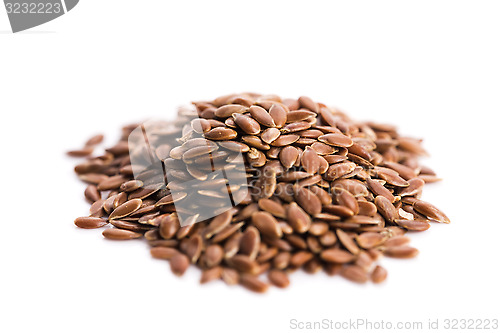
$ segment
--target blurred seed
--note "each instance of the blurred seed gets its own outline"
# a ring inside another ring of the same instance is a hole
[[[109,229],[104,230],[102,234],[106,238],[114,240],[125,240],[134,239],[142,237],[142,234],[136,232],[125,230],[113,228],[109,228]]]

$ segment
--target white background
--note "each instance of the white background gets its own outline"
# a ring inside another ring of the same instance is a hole
[[[290,328],[290,319],[304,321],[366,319],[374,321],[420,321],[454,319],[499,319],[498,236],[500,232],[498,212],[498,114],[500,110],[500,1],[250,1],[82,1],[70,13],[46,25],[12,35],[4,9],[0,6],[0,75],[1,149],[0,332],[279,332],[298,331]],[[273,288],[265,295],[255,295],[239,287],[229,288],[221,282],[198,286],[199,271],[191,267],[183,278],[173,277],[166,262],[153,260],[144,241],[114,242],[103,240],[99,230],[80,230],[72,225],[75,217],[87,214],[88,205],[83,198],[84,187],[71,171],[76,161],[65,157],[64,151],[79,147],[92,134],[104,132],[110,145],[118,135],[120,126],[152,116],[172,118],[175,106],[228,93],[251,91],[294,97],[308,95],[327,104],[339,107],[354,117],[397,124],[403,133],[423,138],[431,157],[424,161],[444,178],[443,183],[426,186],[423,198],[443,209],[453,221],[451,225],[435,225],[427,232],[410,236],[421,253],[417,259],[406,261],[384,259],[382,263],[390,272],[385,284],[360,286],[321,273],[312,276],[299,272],[291,275],[292,286],[284,291]]]

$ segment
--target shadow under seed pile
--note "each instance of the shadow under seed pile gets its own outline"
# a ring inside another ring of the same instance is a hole
[[[386,279],[387,271],[375,262],[383,255],[395,258],[413,258],[419,251],[410,246],[406,231],[423,231],[429,229],[431,221],[449,223],[449,219],[436,207],[420,199],[424,184],[439,180],[431,169],[419,165],[418,157],[425,154],[419,140],[399,135],[395,126],[353,121],[341,112],[305,97],[297,99],[282,99],[278,96],[245,93],[219,97],[212,101],[195,102],[192,109],[182,108],[168,135],[177,138],[178,147],[165,145],[156,148],[155,153],[167,168],[168,186],[154,188],[146,187],[139,177],[134,178],[128,144],[128,136],[138,125],[124,127],[121,140],[101,156],[91,157],[95,146],[102,142],[102,135],[91,138],[82,149],[68,152],[71,156],[88,158],[85,162],[76,166],[75,170],[81,180],[89,184],[84,195],[91,203],[90,216],[77,218],[74,223],[81,228],[109,227],[103,231],[104,237],[116,240],[146,238],[154,258],[168,260],[173,273],[181,276],[192,263],[202,270],[201,283],[221,279],[229,285],[240,284],[255,292],[265,292],[270,284],[285,288],[289,283],[288,274],[300,268],[311,274],[323,269],[329,275],[338,274],[354,282],[364,283],[370,280],[378,284]],[[244,166],[248,191],[228,186],[220,179],[211,180],[209,189],[184,189],[178,180],[203,179],[204,171],[197,166],[200,142],[211,147],[206,156],[214,163],[225,163],[234,153],[242,153],[245,158]],[[194,205],[210,201],[220,189],[226,189],[234,194],[243,193],[238,206],[222,210],[213,218],[201,221],[194,214],[187,226],[181,228],[174,200],[190,200]]]

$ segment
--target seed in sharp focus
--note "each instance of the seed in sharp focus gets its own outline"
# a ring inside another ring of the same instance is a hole
[[[414,209],[418,212],[426,216],[427,218],[435,220],[441,222],[446,223],[450,223],[450,219],[441,211],[438,208],[431,204],[427,202],[421,200],[417,200],[413,205]]]
[[[353,145],[353,143],[352,139],[345,135],[341,134],[334,133],[330,133],[321,136],[317,139],[321,142],[331,145],[341,147],[349,147]]]
[[[255,120],[261,124],[267,127],[275,127],[276,125],[273,119],[269,113],[263,108],[259,106],[255,105],[254,105],[249,108],[250,113]]]
[[[227,104],[229,105],[224,105],[220,107],[215,111],[215,115],[219,118],[225,118],[230,117],[235,113],[243,113],[247,111],[247,107],[241,105],[233,104]]]
[[[388,221],[392,222],[399,218],[399,214],[394,206],[388,199],[383,196],[377,196],[374,202],[377,207],[379,213]]]
[[[142,237],[142,234],[139,233],[126,230],[111,228],[104,230],[102,234],[106,238],[114,240],[125,240],[134,239]]]
[[[96,217],[80,217],[74,220],[74,222],[77,227],[85,229],[92,229],[99,228],[105,226],[108,222],[104,219]]]
[[[262,132],[261,137],[262,141],[266,142],[264,143],[270,144],[277,139],[280,135],[280,131],[276,128],[268,128]]]
[[[109,219],[114,219],[121,218],[127,216],[131,214],[140,208],[142,204],[142,200],[140,199],[133,199],[124,203],[118,207],[110,214]]]
[[[393,221],[398,225],[408,230],[415,231],[424,231],[430,228],[430,224],[428,221],[424,220],[407,220],[397,219]]]
[[[287,112],[281,105],[277,104],[273,104],[269,110],[269,113],[273,120],[276,127],[280,128],[284,126],[286,122],[287,118]]]
[[[292,146],[286,146],[281,150],[279,154],[279,158],[283,166],[287,169],[291,168],[295,163],[297,159],[299,156],[299,150],[296,148]]]
[[[259,123],[251,117],[237,113],[236,113],[232,115],[234,120],[234,121],[238,127],[246,133],[251,135],[255,135],[259,133],[260,133],[261,129]]]
[[[319,169],[321,163],[318,155],[311,147],[306,147],[306,148],[301,157],[301,162],[302,166],[307,173],[313,174],[317,173]]]
[[[305,96],[301,96],[298,100],[300,106],[304,108],[308,109],[316,113],[320,112],[319,111],[319,108],[317,103],[316,103],[309,97]]]
[[[237,132],[229,128],[217,127],[204,134],[206,139],[215,140],[231,140],[237,137]]]

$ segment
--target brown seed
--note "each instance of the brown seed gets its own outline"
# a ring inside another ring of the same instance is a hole
[[[286,135],[281,135],[278,139],[274,140],[271,144],[273,146],[279,146],[277,147],[287,146],[292,144],[300,138],[300,136],[295,134],[288,134]]]
[[[349,192],[345,190],[337,188],[334,189],[334,193],[335,199],[337,204],[348,208],[355,215],[359,213],[359,207],[358,202],[354,196]]]
[[[299,156],[299,152],[296,147],[290,146],[286,146],[280,151],[279,156],[281,162],[283,166],[287,169],[291,168],[295,163],[297,159]]]
[[[306,147],[306,148],[301,157],[301,163],[305,171],[311,174],[314,174],[318,172],[321,163],[318,154],[310,147]]]
[[[261,129],[259,124],[256,120],[246,115],[244,115],[237,113],[232,114],[234,121],[238,127],[242,129],[245,133],[252,135],[256,135],[256,134],[260,133]]]
[[[266,212],[257,212],[252,215],[252,222],[255,227],[264,235],[271,237],[280,238],[282,237],[282,232],[276,220],[270,213]]]
[[[386,198],[392,203],[396,200],[392,193],[379,182],[370,178],[366,180],[368,188],[377,196],[382,196]]]
[[[276,127],[280,128],[284,126],[286,122],[287,118],[287,112],[281,105],[277,104],[273,104],[269,110],[269,113],[273,120]]]
[[[446,223],[450,223],[450,219],[441,211],[438,208],[431,204],[427,202],[421,200],[417,200],[413,205],[414,209],[418,212],[426,216],[427,218],[435,220],[441,222]]]
[[[201,274],[200,282],[201,284],[208,283],[208,282],[220,279],[222,274],[222,267],[218,266],[211,268],[202,271],[202,276]]]
[[[215,234],[219,233],[220,232],[230,224],[232,217],[232,213],[231,211],[227,211],[212,219],[212,220],[205,230],[205,236],[206,238],[210,238]]]
[[[290,283],[290,282],[286,273],[282,271],[274,269],[269,271],[268,276],[269,281],[274,285],[280,288],[286,288]]]
[[[310,98],[306,96],[300,96],[298,100],[300,106],[304,108],[308,109],[316,113],[320,112],[319,111],[319,108],[317,104]]]
[[[240,240],[239,253],[246,255],[250,258],[254,260],[256,259],[258,253],[261,240],[259,231],[253,226],[249,226],[243,233],[243,235]]]
[[[92,173],[86,173],[88,174],[83,174],[78,176],[80,180],[81,180],[88,183],[96,185],[100,183],[102,181],[110,177],[104,174]]]
[[[398,246],[390,247],[384,250],[384,255],[390,257],[395,258],[399,258],[403,259],[412,258],[418,255],[419,251],[418,250],[414,248],[409,246],[404,245],[402,246]]]
[[[243,113],[247,111],[247,107],[243,106],[244,105],[232,104],[227,104],[229,105],[224,105],[220,107],[215,111],[215,115],[219,118],[225,118],[230,117],[235,113]]]
[[[366,283],[368,280],[368,274],[361,267],[354,265],[346,265],[348,266],[344,266],[340,272],[340,275],[349,280],[358,283]]]
[[[229,285],[234,285],[239,283],[239,273],[234,269],[226,267],[223,267],[222,274],[221,272],[221,277],[224,282]]]
[[[174,274],[178,276],[182,276],[185,272],[186,271],[190,264],[189,258],[185,255],[181,253],[178,253],[171,257],[170,262],[170,266],[171,270]]]
[[[119,206],[110,214],[109,219],[115,219],[122,218],[131,214],[136,211],[140,208],[142,204],[142,200],[140,199],[133,199],[126,202]]]
[[[205,251],[204,261],[207,268],[210,268],[216,266],[220,264],[224,256],[224,251],[222,247],[220,245],[216,244],[212,244],[207,247]]]
[[[353,254],[344,250],[333,248],[329,249],[327,249],[323,251],[320,255],[321,259],[328,262],[337,263],[348,263],[354,261],[355,257]]]
[[[188,257],[192,263],[196,263],[198,260],[201,254],[203,247],[203,241],[200,235],[199,234],[195,235],[194,235],[187,240],[186,245],[185,253]]]
[[[262,293],[267,291],[268,287],[270,287],[266,283],[259,280],[256,276],[249,274],[241,274],[239,278],[239,283],[244,287],[254,292]]]
[[[268,144],[270,144],[277,139],[280,135],[280,131],[276,128],[268,128],[262,132],[261,137],[262,141]]]
[[[345,135],[338,133],[331,133],[320,136],[318,139],[319,141],[324,143],[327,144],[339,147],[349,147],[353,145],[353,143],[352,139]]]
[[[135,232],[132,231],[113,228],[109,228],[109,229],[104,230],[102,234],[106,238],[114,240],[125,240],[134,239],[142,237],[142,234]]]
[[[217,140],[231,140],[237,137],[237,132],[232,129],[229,128],[217,127],[204,134],[206,139],[219,141]]]
[[[365,232],[356,236],[356,240],[359,245],[360,246],[365,249],[369,249],[380,245],[385,241],[387,237],[379,233],[375,232]]]
[[[160,259],[170,260],[172,257],[180,253],[179,251],[173,248],[169,247],[152,247],[150,251],[153,258]]]
[[[381,283],[385,281],[387,277],[387,270],[381,266],[377,265],[371,274],[371,280],[375,283]]]
[[[312,117],[316,117],[316,113],[314,112],[309,111],[305,110],[300,110],[296,111],[291,111],[287,113],[287,123],[294,123],[302,121]]]
[[[120,187],[122,183],[126,181],[126,179],[121,175],[116,175],[108,178],[102,181],[98,184],[97,189],[100,191],[104,191],[116,189]]]
[[[311,217],[301,208],[293,201],[287,208],[286,212],[287,216],[288,222],[293,229],[300,234],[308,231],[311,226]]]
[[[163,216],[161,219],[159,227],[159,232],[162,238],[166,239],[170,239],[174,237],[177,232],[180,228],[180,224],[176,214],[168,214],[170,215]]]
[[[294,186],[294,195],[297,202],[305,211],[311,215],[313,215],[321,213],[322,205],[320,199],[311,191],[303,187]]]
[[[340,163],[331,165],[325,174],[325,179],[332,181],[337,179],[350,173],[356,168],[356,164],[351,162],[343,162],[345,163]]]
[[[124,183],[120,186],[120,190],[126,192],[130,192],[138,189],[142,187],[144,184],[142,181],[138,180],[132,180]]]
[[[269,113],[263,108],[259,106],[255,105],[254,105],[249,108],[250,113],[255,120],[261,124],[267,127],[275,127],[276,125],[273,119]]]
[[[99,217],[80,217],[74,220],[74,222],[77,227],[85,229],[92,229],[99,228],[104,226],[108,223],[106,220]]]
[[[297,267],[299,267],[303,266],[303,265],[314,257],[313,253],[306,251],[300,251],[293,254],[290,259],[290,265]]]
[[[74,150],[68,151],[67,154],[68,156],[75,157],[84,157],[92,154],[94,150],[94,148],[92,147],[83,147],[85,148]]]
[[[287,268],[290,262],[291,258],[291,253],[289,252],[280,252],[273,260],[273,266],[277,269],[283,270],[283,269]]]
[[[355,255],[359,254],[360,250],[352,238],[347,233],[340,229],[337,229],[337,236],[339,240],[346,249],[350,252]]]
[[[430,228],[430,225],[428,221],[424,220],[405,220],[397,219],[393,221],[398,225],[408,230],[415,231],[424,231]]]
[[[268,199],[259,199],[258,204],[261,209],[270,213],[276,217],[281,218],[286,218],[286,211],[283,205],[276,202],[276,201]]]
[[[226,260],[229,265],[239,271],[239,272],[253,274],[255,275],[258,271],[259,270],[259,266],[257,262],[249,257],[245,255],[240,255],[238,254]]]
[[[399,214],[394,206],[386,197],[382,196],[377,196],[374,201],[374,202],[377,207],[378,211],[387,221],[392,222],[399,218]]]
[[[104,137],[105,136],[101,134],[97,134],[88,139],[85,144],[86,147],[90,146],[94,146],[99,144],[103,142]]]
[[[392,247],[396,247],[408,244],[410,242],[410,238],[407,237],[402,235],[398,235],[390,238],[385,241],[384,246],[387,248]]]
[[[101,195],[96,186],[91,184],[92,185],[88,185],[84,193],[85,197],[92,203],[98,201],[100,198],[101,200]]]

